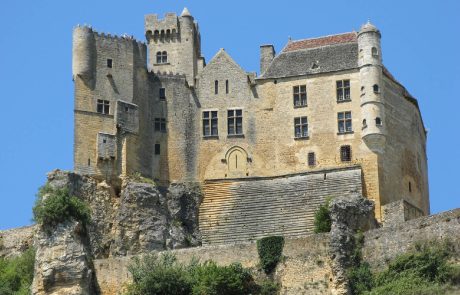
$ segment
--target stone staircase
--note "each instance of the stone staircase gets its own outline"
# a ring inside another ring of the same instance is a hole
[[[314,214],[318,207],[325,202],[327,197],[343,196],[362,193],[361,170],[358,166],[347,168],[276,177],[215,180],[207,181],[204,186],[204,200],[200,207],[200,216],[199,223],[203,245],[229,243],[255,240],[265,236],[280,235],[291,237],[305,235],[313,232],[313,226]]]

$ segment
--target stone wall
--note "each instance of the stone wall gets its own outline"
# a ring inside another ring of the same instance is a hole
[[[36,227],[32,225],[23,227],[0,231],[0,258],[7,258],[21,254],[23,252],[33,245],[33,238]]]
[[[364,260],[369,262],[372,268],[379,271],[383,270],[390,260],[411,249],[419,242],[451,240],[456,246],[456,253],[460,258],[460,208],[435,215],[420,218],[409,221],[392,228],[382,228],[371,230],[365,233],[365,240],[363,250]],[[329,253],[329,234],[319,234],[287,239],[283,253],[287,257],[276,269],[275,276],[282,284],[282,294],[332,294],[332,276]],[[255,267],[259,261],[255,242],[230,245],[208,246],[176,250],[172,251],[180,261],[187,262],[193,257],[198,258],[203,261],[211,259],[222,265],[226,265],[235,262],[240,262],[246,267]],[[130,281],[130,275],[127,270],[131,257],[118,257],[107,259],[99,259],[94,261],[96,277],[102,294],[119,294],[123,285]]]
[[[281,264],[277,267],[275,276],[283,285],[281,294],[326,294],[321,292],[327,289],[330,279],[331,273],[328,264],[329,259],[327,253],[329,238],[330,237],[326,234],[294,239],[286,239],[283,254],[285,258]],[[256,244],[253,242],[230,245],[212,246],[175,250],[171,252],[176,255],[180,262],[187,263],[196,257],[201,261],[212,260],[221,265],[226,265],[236,262],[240,262],[244,267],[253,268],[257,268],[259,261]],[[130,280],[130,275],[127,269],[132,257],[119,257],[101,260],[95,260],[94,264],[97,280],[102,294],[120,294],[122,289],[121,287]]]

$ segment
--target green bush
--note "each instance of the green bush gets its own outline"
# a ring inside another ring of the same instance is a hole
[[[34,249],[30,248],[21,255],[13,258],[8,259],[0,258],[0,294],[5,295],[26,295],[30,294],[30,288],[33,278],[35,255]]]
[[[228,266],[219,266],[215,263],[211,261],[201,263],[194,261],[187,265],[182,264],[178,262],[174,255],[168,254],[160,255],[153,254],[147,255],[140,259],[136,257],[128,268],[132,275],[134,281],[127,288],[127,295],[154,295],[158,294],[193,295],[230,295],[249,294],[274,295],[273,290],[277,287],[272,284],[264,283],[259,287],[254,281],[250,271],[244,268],[239,264],[232,264]]]
[[[284,237],[280,236],[273,236],[267,237],[261,239],[257,241],[257,248],[261,266],[264,271],[268,274],[272,272],[276,267],[281,258],[284,245]]]
[[[427,245],[417,246],[414,251],[401,255],[394,259],[389,265],[387,270],[373,275],[371,272],[367,263],[361,263],[361,243],[358,236],[357,241],[356,250],[352,258],[354,265],[349,269],[348,274],[352,294],[379,295],[389,294],[402,295],[408,295],[412,294],[421,295],[454,294],[449,292],[458,292],[460,290],[457,286],[460,282],[460,266],[450,264],[448,259],[452,253],[449,244],[437,245]]]
[[[90,210],[84,201],[74,196],[70,196],[67,189],[54,189],[48,184],[40,188],[33,210],[34,221],[45,226],[54,226],[72,218],[82,222],[83,224],[87,224],[90,220]]]
[[[315,212],[314,221],[314,232],[317,233],[321,233],[330,232],[332,223],[331,220],[329,207],[330,201],[330,199],[327,199],[325,204],[319,206],[318,210]]]

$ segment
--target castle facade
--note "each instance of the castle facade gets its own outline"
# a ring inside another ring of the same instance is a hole
[[[277,55],[273,45],[261,45],[260,50],[260,74],[246,72],[222,48],[207,64],[201,53],[201,38],[198,24],[186,8],[180,16],[169,12],[162,20],[155,14],[145,17],[145,44],[128,36],[113,36],[96,32],[86,26],[75,28],[73,34],[73,77],[75,85],[75,122],[74,167],[77,172],[104,179],[115,179],[123,175],[138,173],[164,184],[190,181],[203,183],[209,199],[215,193],[214,206],[224,197],[230,203],[229,183],[243,183],[249,187],[253,182],[268,181],[276,188],[275,180],[280,178],[285,185],[295,186],[294,178],[306,175],[315,181],[318,190],[329,174],[337,185],[344,174],[352,171],[360,193],[376,203],[376,218],[382,220],[384,205],[403,200],[407,219],[429,214],[428,178],[427,174],[426,133],[417,101],[390,73],[382,63],[381,32],[368,22],[359,31],[302,40],[290,40]],[[213,224],[212,214],[225,215],[223,211],[211,209],[203,213],[203,223]],[[316,193],[325,199],[330,193],[326,190]]]

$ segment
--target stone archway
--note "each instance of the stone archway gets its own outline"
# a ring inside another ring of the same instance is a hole
[[[242,148],[238,146],[234,146],[228,150],[226,154],[227,172],[227,177],[235,178],[239,177],[243,177],[247,176],[247,167],[248,155],[246,151]]]

